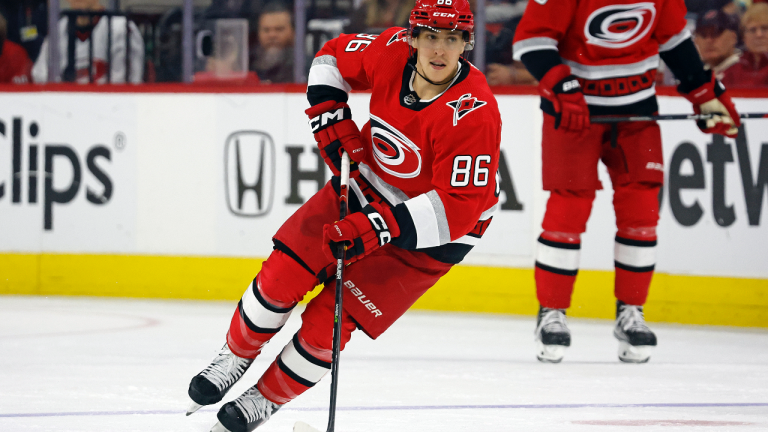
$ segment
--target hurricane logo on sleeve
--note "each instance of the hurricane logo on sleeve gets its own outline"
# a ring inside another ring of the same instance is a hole
[[[469,93],[463,95],[457,100],[449,102],[445,104],[454,109],[453,120],[453,126],[457,125],[458,121],[471,112],[487,104],[487,102],[478,100]]]
[[[403,178],[413,178],[418,176],[421,171],[422,161],[419,148],[408,138],[396,129],[372,114],[370,123],[371,127],[373,154],[376,162],[382,170],[396,177]]]
[[[654,3],[645,2],[627,5],[611,5],[603,7],[593,12],[587,20],[584,29],[585,36],[588,44],[617,49],[629,46],[643,39],[653,27],[656,15]]]

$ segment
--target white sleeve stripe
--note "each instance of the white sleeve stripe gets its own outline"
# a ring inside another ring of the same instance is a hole
[[[317,85],[327,85],[341,90],[347,93],[351,92],[351,87],[343,78],[339,70],[335,65],[325,64],[316,64],[311,67],[308,78],[308,86]]]
[[[434,207],[425,193],[404,202],[410,214],[417,234],[417,241],[416,248],[422,248],[433,247],[441,245],[437,219]]]
[[[513,59],[519,61],[522,55],[528,52],[536,50],[557,50],[558,41],[552,38],[544,37],[537,37],[535,38],[531,38],[520,41],[513,44]]]
[[[684,30],[672,37],[665,43],[659,46],[659,52],[665,52],[673,49],[685,40],[691,37],[691,33],[688,29],[684,29]]]
[[[244,313],[253,324],[262,329],[279,329],[285,324],[292,311],[285,313],[277,313],[269,310],[264,307],[255,296],[253,282],[251,284],[242,296],[242,305]]]

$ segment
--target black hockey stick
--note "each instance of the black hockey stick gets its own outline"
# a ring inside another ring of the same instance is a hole
[[[329,414],[327,432],[334,432],[338,379],[342,324],[343,289],[344,257],[345,252],[344,243],[339,242],[337,252],[337,261],[335,303],[332,360],[331,371],[332,375]],[[343,151],[341,165],[341,176],[339,201],[340,205],[340,221],[346,217],[348,210],[348,203],[350,163],[349,156],[346,151]],[[295,422],[293,432],[322,432],[303,422]]]
[[[707,120],[712,118],[713,114],[669,114],[665,115],[641,116],[594,116],[590,117],[590,123],[609,123],[632,122],[664,121],[667,120]],[[768,119],[768,113],[741,113],[739,117],[743,119]]]

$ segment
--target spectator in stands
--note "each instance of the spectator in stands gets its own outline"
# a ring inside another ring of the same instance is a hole
[[[707,69],[711,69],[722,82],[728,68],[739,62],[740,50],[736,49],[738,38],[738,21],[736,17],[725,13],[718,9],[713,9],[699,16],[696,22],[694,42]]]
[[[31,71],[32,63],[24,49],[19,45],[7,39],[7,21],[1,13],[0,15],[0,83],[11,83],[22,84],[31,82]]]
[[[261,81],[265,83],[285,83],[294,81],[294,25],[291,10],[285,5],[279,2],[272,2],[264,6],[258,22],[258,42],[251,65],[251,70],[255,71]]]
[[[132,83],[142,83],[144,66],[144,43],[140,32],[134,22],[127,22],[125,17],[111,17],[111,49],[108,48],[108,17],[80,15],[71,23],[66,15],[59,20],[59,63],[62,80],[83,83],[93,82],[98,83],[124,83],[128,81]],[[40,55],[34,65],[32,74],[35,82],[42,83],[48,81],[48,55]],[[98,0],[69,0],[70,7],[74,10],[100,11],[104,9]],[[46,54],[48,47],[48,38],[46,38],[40,51]],[[126,33],[128,29],[130,39],[129,48],[126,47]],[[93,46],[92,63],[90,63],[89,46]],[[68,50],[70,46],[74,47],[73,53]]]
[[[47,34],[47,0],[0,0],[0,13],[5,16],[7,23],[7,40],[15,43],[23,47],[32,61],[37,58],[44,38]]]
[[[390,27],[408,27],[409,16],[414,4],[414,0],[364,0],[358,8],[354,10],[350,17],[350,23],[344,30],[345,33],[370,33],[377,34]]]
[[[486,77],[489,85],[534,84],[536,81],[521,62],[513,61],[512,56],[512,42],[515,31],[527,4],[526,0],[491,0],[486,3],[486,49],[485,54],[486,66]]]
[[[761,87],[768,87],[768,3],[754,3],[747,10],[741,19],[744,43],[744,50],[738,63],[729,68],[722,82],[727,87],[735,88],[740,87],[752,88]]]

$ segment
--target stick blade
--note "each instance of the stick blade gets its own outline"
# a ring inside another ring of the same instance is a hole
[[[293,432],[323,432],[301,421],[299,421],[294,424]]]

